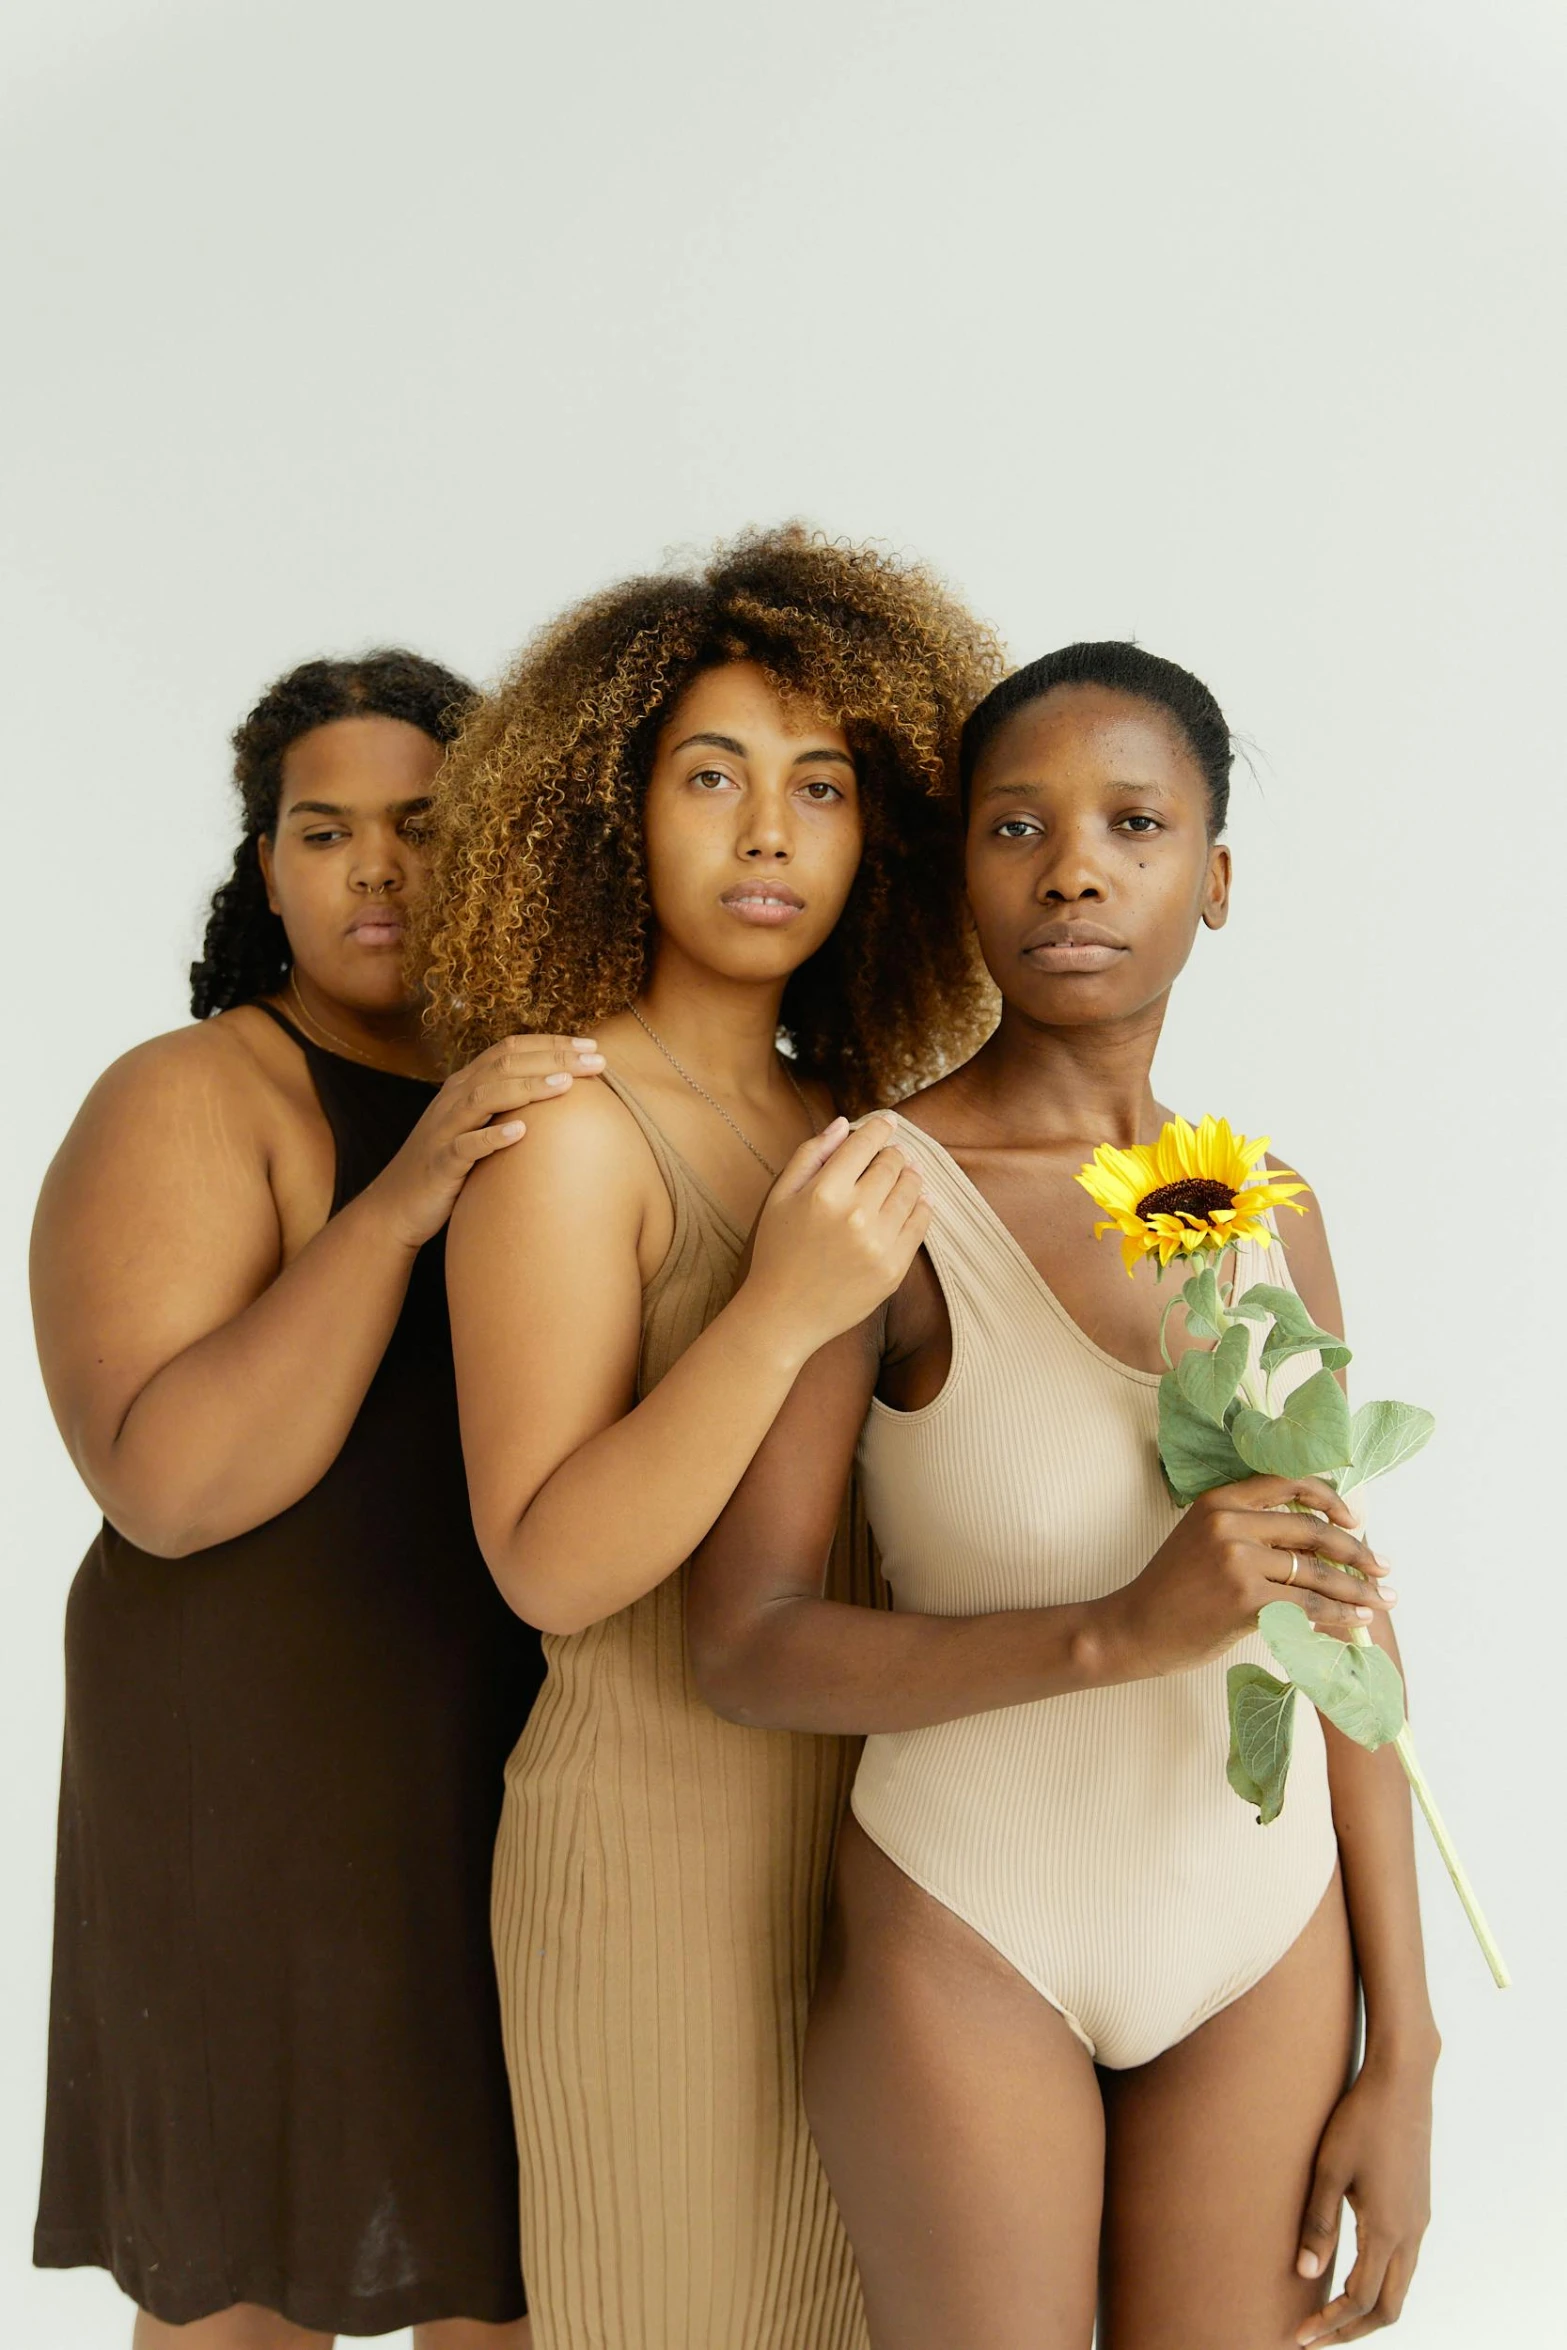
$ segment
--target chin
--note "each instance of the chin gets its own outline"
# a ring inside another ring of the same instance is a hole
[[[359,972],[334,978],[318,977],[315,983],[340,1003],[360,1016],[371,1018],[385,1017],[415,1009],[419,1000],[417,993],[410,990],[401,969],[390,968],[383,974]]]
[[[813,935],[807,938],[797,926],[784,930],[746,932],[703,942],[700,960],[722,977],[757,984],[775,983],[792,975],[825,943],[825,938]]]

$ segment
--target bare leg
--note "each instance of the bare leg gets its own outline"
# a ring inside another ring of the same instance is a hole
[[[459,2318],[433,2322],[413,2328],[413,2350],[530,2350],[531,2336],[528,2318],[503,2324],[491,2324]]]
[[[330,2350],[336,2336],[300,2328],[275,2313],[253,2304],[237,2304],[230,2308],[184,2326],[169,2325],[138,2309],[133,2334],[133,2350]]]
[[[244,2303],[188,2326],[169,2326],[138,2310],[132,2350],[330,2350],[336,2337],[295,2327],[278,2314]],[[499,2326],[460,2318],[424,2324],[413,2329],[414,2350],[529,2350],[531,2340],[527,2318]]]
[[[1294,2273],[1301,2223],[1320,2135],[1346,2085],[1355,2037],[1356,1982],[1342,1889],[1337,1877],[1297,1942],[1259,1984],[1177,2045],[1141,2068],[1103,2076],[1108,2144],[1100,2344],[1108,2350],[1287,2350],[1304,2318],[1327,2298],[1328,2278],[1309,2283]]]
[[[832,1911],[806,2047],[804,2088],[812,2127],[861,2270],[874,2350],[1087,2350],[1092,2335],[1103,2162],[1103,2113],[1091,2059],[1064,2021],[984,1940],[905,1877],[850,1819],[841,1837]]]

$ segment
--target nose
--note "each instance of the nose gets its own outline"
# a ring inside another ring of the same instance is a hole
[[[363,837],[350,877],[351,885],[355,890],[368,896],[395,894],[405,885],[406,868],[400,835],[391,827],[378,827]]]
[[[1101,903],[1107,894],[1104,873],[1085,835],[1074,827],[1063,827],[1052,834],[1041,862],[1036,885],[1036,898],[1044,904],[1075,904],[1085,901]]]
[[[785,793],[754,789],[744,795],[736,852],[750,862],[786,862],[792,857],[793,845],[787,798]]]

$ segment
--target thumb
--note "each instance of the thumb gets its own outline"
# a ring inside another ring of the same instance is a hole
[[[1305,2278],[1318,2279],[1331,2269],[1339,2232],[1341,2207],[1351,2179],[1343,2162],[1325,2149],[1319,2154],[1305,2210],[1296,2265],[1297,2273]]]
[[[824,1129],[799,1146],[786,1163],[775,1185],[776,1196],[791,1196],[803,1190],[833,1155],[850,1131],[849,1120],[839,1115]]]

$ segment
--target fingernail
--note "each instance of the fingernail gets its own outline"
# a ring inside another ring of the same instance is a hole
[[[557,1089],[568,1085],[571,1081],[569,1074],[565,1073],[553,1073],[546,1078],[545,1082],[548,1087]]]
[[[596,1050],[596,1039],[591,1037],[575,1037],[570,1040],[573,1046],[580,1051],[592,1052]]]
[[[1384,1583],[1379,1586],[1381,1597],[1387,1602],[1391,1603],[1397,1600],[1399,1595],[1396,1588]]]
[[[1357,1619],[1368,1623],[1373,1620],[1375,1611],[1367,1607],[1357,1606],[1353,1612]]]
[[[525,1125],[521,1122],[511,1122],[501,1127],[500,1131],[501,1135],[505,1140],[512,1141],[521,1137],[526,1131]]]
[[[579,1053],[579,1065],[584,1068],[591,1069],[601,1069],[606,1065],[603,1054],[589,1050]]]
[[[1321,2273],[1321,2257],[1308,2250],[1302,2250],[1297,2261],[1297,2270],[1300,2275],[1309,2279],[1316,2279]]]

